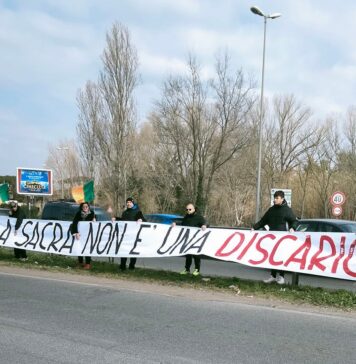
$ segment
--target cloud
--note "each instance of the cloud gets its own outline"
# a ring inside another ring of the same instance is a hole
[[[33,84],[49,84],[54,80],[75,77],[79,70],[89,70],[97,65],[97,52],[102,46],[101,42],[90,27],[73,24],[67,22],[42,13],[27,11],[17,13],[6,9],[1,16],[1,20],[4,31],[0,34],[2,44],[6,51],[0,62],[0,75],[2,83],[7,82],[20,85]]]
[[[160,74],[183,73],[187,70],[186,62],[180,59],[173,57],[172,58],[163,56],[164,55],[158,55],[147,53],[143,50],[140,54],[140,64],[141,72],[145,73]]]
[[[0,133],[0,141],[2,148],[3,156],[7,153],[8,157],[3,159],[1,165],[1,174],[15,175],[16,171],[16,167],[34,167],[41,168],[43,163],[46,158],[44,151],[47,147],[48,139],[45,131],[23,119],[11,110],[2,109],[0,112],[0,125],[6,126],[6,133]]]
[[[263,34],[263,19],[250,12],[251,3],[246,0],[237,1],[189,0],[176,1],[166,0],[107,0],[103,2],[96,0],[45,0],[27,1],[14,0],[0,4],[0,41],[2,50],[0,60],[0,93],[2,100],[0,119],[2,125],[13,125],[9,133],[2,135],[2,143],[14,137],[21,141],[21,152],[17,158],[45,159],[47,143],[74,136],[77,117],[76,92],[89,79],[96,81],[101,67],[100,56],[105,45],[105,33],[114,21],[119,21],[128,27],[138,52],[142,82],[137,91],[137,102],[140,120],[144,120],[152,106],[152,102],[159,97],[162,82],[170,74],[176,75],[186,73],[189,52],[195,55],[201,67],[203,80],[212,77],[217,53],[227,50],[231,57],[231,66],[236,69],[241,68],[260,82],[261,78]],[[267,22],[266,64],[265,73],[265,95],[291,93],[314,109],[317,116],[321,118],[329,113],[346,111],[348,106],[355,103],[356,86],[355,51],[353,35],[355,31],[356,3],[350,0],[345,0],[342,4],[329,0],[284,0],[261,0],[258,5],[266,12],[281,12],[283,17]]]
[[[185,0],[174,1],[168,0],[150,0],[148,7],[146,0],[133,0],[131,1],[135,6],[136,8],[143,9],[149,13],[152,12],[157,12],[157,8],[162,12],[173,12],[178,14],[176,15],[186,15],[184,16],[198,14],[201,9],[201,5],[199,1]]]

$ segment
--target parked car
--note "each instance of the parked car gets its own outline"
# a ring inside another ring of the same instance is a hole
[[[181,225],[182,219],[183,221],[183,216],[179,215],[171,214],[160,214],[156,213],[158,214],[146,214],[144,215],[146,219],[148,222],[166,224],[172,224],[174,221],[177,225]]]
[[[9,208],[0,208],[0,216],[9,216]]]
[[[356,222],[354,221],[343,220],[335,219],[300,219],[297,226],[296,231],[319,232],[352,232],[356,233]]]
[[[72,221],[75,215],[79,209],[79,205],[73,201],[65,201],[61,200],[59,201],[50,201],[46,203],[43,209],[42,213],[41,218],[45,220],[55,220],[68,221]],[[97,217],[97,221],[107,221],[111,220],[111,219],[108,213],[100,207],[95,206],[91,206],[91,209],[94,210]]]

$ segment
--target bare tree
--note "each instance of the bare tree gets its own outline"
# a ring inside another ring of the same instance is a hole
[[[113,204],[114,209],[117,210],[120,204],[120,200],[124,199],[127,188],[127,168],[129,164],[130,154],[134,148],[132,140],[135,131],[136,121],[136,114],[133,93],[138,81],[137,76],[138,60],[136,50],[133,45],[131,39],[128,29],[120,24],[117,23],[112,26],[111,32],[107,34],[106,40],[107,44],[102,56],[103,65],[103,69],[100,75],[99,85],[103,100],[103,115],[98,133],[98,144],[101,151],[101,166],[102,184],[104,189],[108,194]]]
[[[311,110],[297,101],[293,95],[274,97],[274,108],[271,123],[267,125],[265,141],[266,145],[266,160],[268,163],[264,166],[269,170],[273,180],[269,183],[286,183],[291,171],[292,171],[299,165],[307,160],[308,152],[319,145],[321,141],[323,133],[321,128],[311,122]]]
[[[252,173],[254,177],[255,158],[251,158],[251,153],[253,153],[254,146],[244,147],[244,153],[235,156],[226,163],[224,168],[219,171],[214,181],[211,193],[211,198],[209,204],[209,219],[215,224],[233,226],[250,226],[253,218],[252,213],[254,209],[255,199],[255,180],[250,178]]]
[[[338,157],[338,173],[339,187],[347,196],[347,203],[343,206],[344,212],[344,216],[352,220],[356,220],[356,107],[352,105],[347,112],[343,130],[345,139],[342,150],[340,150]]]
[[[314,198],[313,203],[316,208],[316,216],[329,217],[329,197],[331,196],[335,183],[333,179],[336,175],[337,169],[337,160],[340,149],[340,136],[337,127],[337,120],[330,118],[326,120],[325,129],[325,138],[316,153],[316,159],[311,168],[313,179],[314,190],[316,193],[317,198]]]
[[[54,190],[56,197],[62,197],[62,191],[64,198],[71,198],[71,188],[76,185],[82,183],[81,162],[78,156],[78,152],[74,140],[65,140],[56,145],[49,146],[49,154],[46,163],[46,167],[51,168],[54,173]]]
[[[254,101],[252,96],[251,85],[247,83],[241,70],[233,74],[229,72],[228,56],[225,56],[222,60],[218,60],[216,66],[216,79],[205,83],[201,78],[199,66],[194,58],[190,57],[188,61],[188,74],[184,77],[169,78],[165,83],[161,100],[157,104],[156,111],[151,117],[158,135],[158,139],[166,150],[173,166],[177,171],[179,178],[177,182],[177,190],[184,191],[185,196],[195,202],[203,212],[208,202],[214,177],[217,171],[235,155],[247,142],[249,135],[247,125],[247,115]]]
[[[136,124],[136,113],[133,93],[138,82],[137,70],[138,66],[137,52],[132,43],[128,28],[116,22],[106,36],[106,46],[102,55],[103,68],[100,74],[98,83],[88,82],[84,90],[80,91],[78,95],[78,104],[80,112],[78,128],[78,135],[81,142],[81,154],[92,177],[97,166],[97,173],[96,184],[100,183],[102,192],[110,202],[116,212],[120,205],[120,200],[125,199],[126,191],[131,188],[127,184],[131,154],[134,148],[133,140]]]
[[[177,203],[176,186],[177,176],[176,169],[172,168],[174,164],[171,158],[171,151],[166,148],[164,144],[160,144],[156,134],[153,129],[153,123],[147,122],[141,126],[140,131],[137,137],[136,147],[134,153],[135,162],[134,166],[135,170],[135,176],[141,181],[140,198],[140,203],[142,203],[146,212],[155,212],[162,211],[174,213],[180,211],[176,209]]]
[[[348,110],[346,118],[345,127],[345,134],[347,141],[349,144],[349,151],[352,156],[356,156],[356,106],[351,106]]]
[[[78,146],[83,164],[83,175],[95,179],[95,170],[100,156],[99,153],[98,142],[97,138],[99,126],[101,125],[101,118],[103,113],[103,109],[101,93],[99,87],[93,81],[88,81],[85,86],[84,90],[79,90],[77,97],[77,103],[79,110],[79,120],[77,126]]]

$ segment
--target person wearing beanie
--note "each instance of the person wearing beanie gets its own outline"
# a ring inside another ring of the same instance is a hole
[[[123,212],[121,217],[120,218],[116,218],[116,220],[125,221],[135,221],[139,222],[146,221],[143,214],[137,205],[132,197],[130,197],[126,199],[126,208]],[[122,257],[120,261],[120,270],[125,272],[126,268],[127,259],[126,257]],[[137,259],[138,258],[130,258],[129,267],[130,270],[134,270]]]

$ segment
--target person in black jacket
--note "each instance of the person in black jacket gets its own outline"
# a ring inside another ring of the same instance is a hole
[[[186,207],[186,214],[183,219],[181,225],[184,226],[195,227],[199,227],[203,230],[205,230],[207,226],[206,220],[202,215],[198,214],[195,207],[193,203],[188,203]],[[190,255],[186,255],[185,268],[180,274],[185,275],[189,274],[193,258],[194,260],[195,270],[192,272],[193,276],[200,276],[201,257],[197,255],[192,255],[188,254]],[[175,223],[172,224],[175,226]]]
[[[72,235],[74,235],[76,239],[80,240],[80,234],[78,230],[78,223],[81,221],[96,221],[96,217],[94,212],[92,211],[91,211],[89,203],[85,202],[84,202],[80,204],[79,209],[74,218],[71,227],[71,231]],[[83,256],[79,256],[78,259],[78,265],[82,267],[87,270],[91,269],[91,257],[89,256],[85,256],[85,264],[83,264]]]
[[[135,221],[139,222],[146,221],[143,214],[139,208],[135,203],[132,197],[128,197],[126,201],[126,207],[127,207],[123,212],[121,218],[116,218],[116,220],[127,221]],[[126,269],[127,258],[126,257],[122,257],[120,261],[120,270],[125,271]],[[130,258],[129,269],[134,271],[137,258]]]
[[[264,228],[265,230],[278,231],[288,231],[293,232],[296,226],[297,222],[296,217],[292,210],[288,205],[284,197],[284,191],[279,190],[274,193],[274,205],[268,209],[264,215],[258,222],[253,225],[253,229],[259,229]],[[265,283],[269,283],[276,282],[279,284],[285,284],[284,271],[271,270],[271,275],[268,279],[264,280]]]
[[[16,218],[15,229],[14,234],[17,235],[17,232],[26,216],[22,209],[18,205],[16,201],[12,201],[10,204],[9,218],[10,217]],[[16,258],[22,261],[26,261],[27,259],[27,253],[25,249],[14,248],[14,252],[15,258]]]

